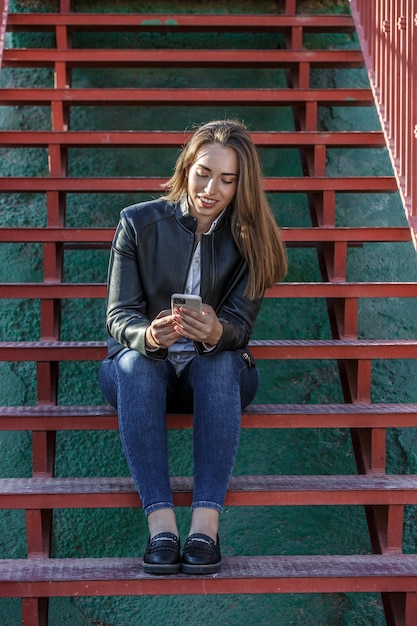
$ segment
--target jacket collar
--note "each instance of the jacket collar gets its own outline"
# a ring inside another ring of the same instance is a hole
[[[182,225],[189,230],[194,233],[196,232],[198,224],[196,219],[190,214],[188,204],[187,198],[188,197],[184,196],[179,203],[175,205],[175,213],[177,218]]]

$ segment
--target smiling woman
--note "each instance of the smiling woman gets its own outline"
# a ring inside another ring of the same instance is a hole
[[[189,169],[188,198],[190,213],[198,220],[197,235],[208,231],[213,222],[232,201],[236,192],[238,177],[238,160],[236,152],[231,148],[217,144],[207,144],[198,152],[195,163]]]
[[[286,257],[283,242],[262,188],[260,163],[256,148],[245,126],[235,120],[211,121],[197,129],[178,158],[172,178],[167,182],[168,194],[160,199],[129,207],[122,211],[112,246],[109,270],[107,328],[110,336],[108,357],[103,363],[100,374],[101,386],[106,399],[117,408],[122,445],[147,517],[150,535],[144,558],[144,570],[150,573],[172,574],[181,570],[189,575],[218,572],[221,560],[218,526],[239,443],[241,411],[254,399],[259,383],[258,371],[247,347],[262,300],[264,290],[283,277],[286,271]],[[166,410],[194,413],[194,482],[191,528],[182,556],[170,483],[167,442]],[[172,293],[200,295],[203,303],[201,312],[182,305],[172,311],[169,307]]]
[[[232,236],[248,266],[248,278],[245,295],[251,298],[262,297],[265,289],[283,278],[287,269],[286,255],[279,230],[270,208],[262,186],[262,169],[258,151],[246,127],[237,120],[216,120],[200,126],[189,140],[177,161],[173,175],[165,186],[169,191],[165,199],[180,203],[184,196],[190,196],[188,175],[192,167],[197,164],[201,150],[227,148],[236,154],[238,165],[238,175],[235,192],[230,204],[230,220]],[[226,172],[228,167],[218,165],[219,171]],[[225,182],[232,179],[224,177]],[[230,173],[234,172],[230,167]]]

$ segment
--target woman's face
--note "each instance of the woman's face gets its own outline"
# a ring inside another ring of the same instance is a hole
[[[214,143],[206,144],[197,152],[195,161],[188,171],[188,196],[190,213],[196,218],[203,229],[201,232],[206,232],[212,223],[230,203],[236,194],[239,170],[237,153],[231,148]]]

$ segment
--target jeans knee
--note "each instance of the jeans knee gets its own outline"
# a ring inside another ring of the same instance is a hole
[[[224,351],[214,355],[195,357],[191,365],[190,374],[190,382],[195,392],[206,393],[215,397],[219,394],[230,393],[237,393],[240,387],[240,374],[242,370],[246,365],[240,357],[235,353],[231,351]]]
[[[127,390],[136,386],[139,380],[146,385],[146,371],[148,367],[147,359],[134,350],[124,349],[113,357],[105,359],[102,364],[99,373],[99,382],[102,392],[106,399],[113,407],[117,408],[118,391],[121,386]]]
[[[163,368],[163,362],[158,360],[154,360],[146,357],[134,350],[130,349],[125,349],[119,353],[121,354],[115,356],[115,365],[119,378],[122,379],[124,384],[126,384],[130,381],[137,383],[149,379],[153,380],[160,372],[161,368]]]

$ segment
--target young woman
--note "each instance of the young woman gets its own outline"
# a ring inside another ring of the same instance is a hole
[[[219,571],[221,559],[218,531],[219,521],[239,442],[241,412],[254,398],[258,385],[258,371],[247,347],[265,289],[282,279],[286,271],[285,248],[262,188],[260,159],[245,125],[235,120],[211,121],[199,127],[181,152],[172,177],[166,185],[168,192],[164,197],[123,209],[113,242],[109,266],[107,319],[109,353],[101,368],[100,381],[105,398],[117,409],[122,445],[146,515],[150,534],[143,560],[145,572],[157,574],[177,573],[202,574]],[[191,526],[182,556],[170,483],[167,442],[166,411],[193,412],[193,447],[194,477]],[[201,313],[186,305],[171,309],[171,295],[177,292],[200,295],[203,303]]]

